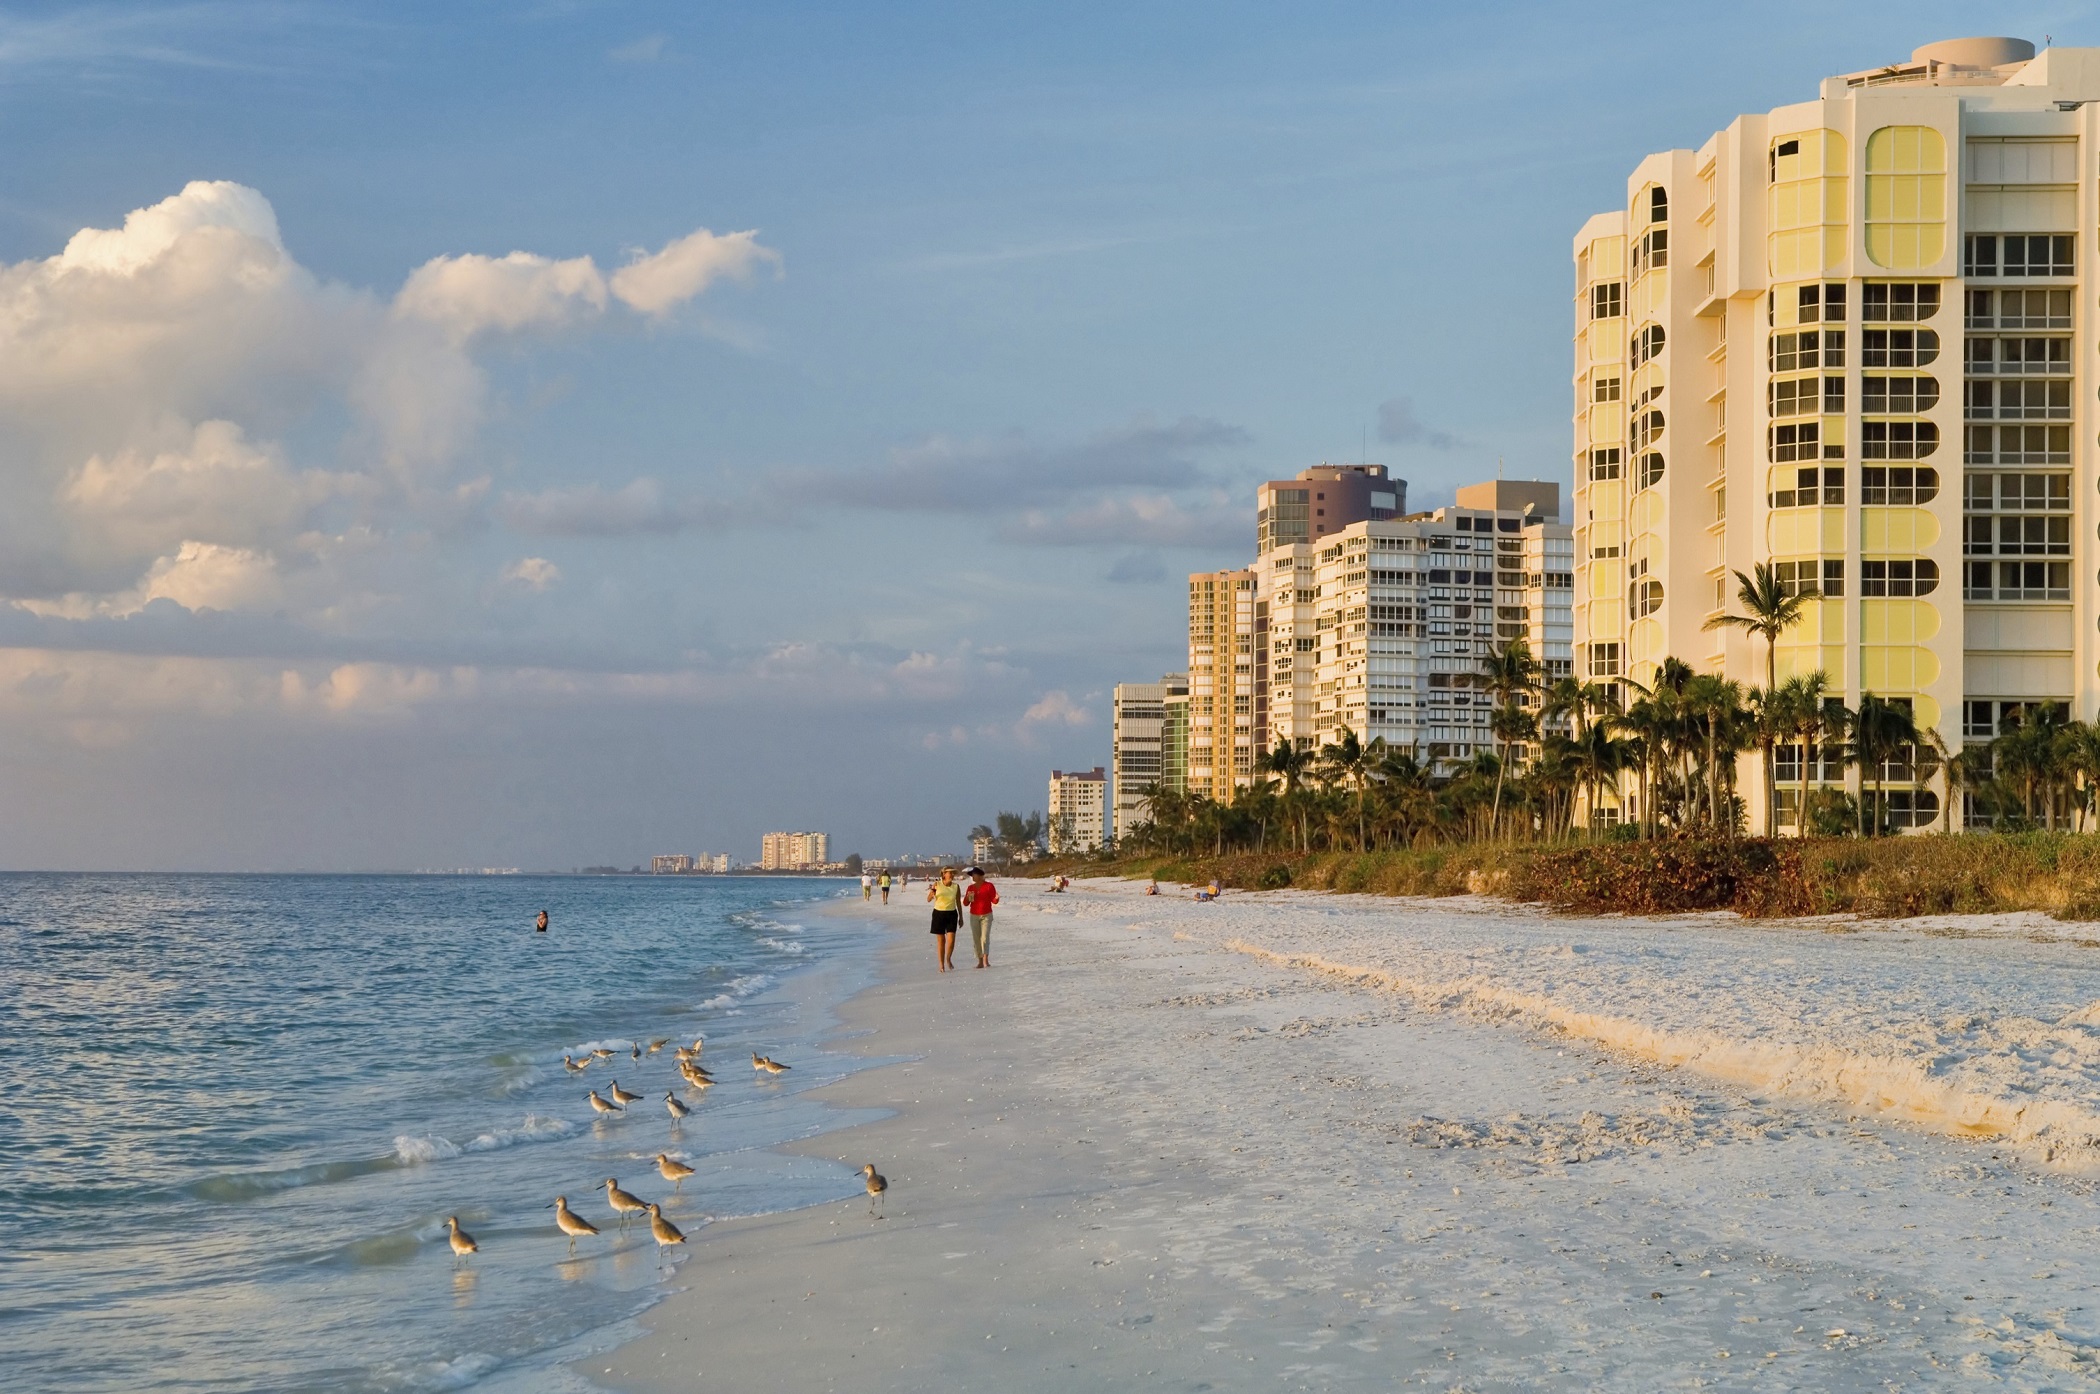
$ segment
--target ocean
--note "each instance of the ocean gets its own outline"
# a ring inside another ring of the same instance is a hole
[[[692,1240],[673,1266],[703,1249],[709,1219],[775,1211],[859,1194],[860,1178],[846,1166],[767,1150],[858,1119],[800,1096],[856,1066],[811,1050],[834,1005],[873,971],[869,923],[814,914],[844,883],[754,878],[98,875],[14,874],[0,886],[0,1347],[12,1391],[557,1389],[574,1385],[558,1365],[609,1341],[670,1282],[643,1220],[622,1235],[604,1197],[605,1178],[663,1207]],[[717,1086],[700,1096],[678,1081],[670,1047],[635,1062],[631,1042],[701,1037]],[[568,1250],[549,1209],[557,1193],[605,1232]],[[584,1095],[614,1080],[645,1097],[616,1118],[597,1118]],[[457,1264],[445,1239],[448,1214],[480,1241],[480,1253]],[[655,1170],[659,1151],[698,1168],[677,1193]],[[618,1052],[576,1077],[561,1062],[595,1047]],[[755,1074],[753,1049],[796,1066],[785,1076]],[[674,1086],[693,1114],[675,1126],[662,1097]]]

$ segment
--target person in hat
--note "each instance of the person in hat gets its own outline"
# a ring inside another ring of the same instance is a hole
[[[988,880],[980,867],[972,866],[966,870],[970,880],[963,893],[964,906],[967,912],[978,968],[989,968],[989,943],[994,907],[1000,898],[996,886]]]

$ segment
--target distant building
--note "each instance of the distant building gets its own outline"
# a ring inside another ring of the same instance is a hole
[[[1147,789],[1166,781],[1167,699],[1178,696],[1184,715],[1189,681],[1186,674],[1170,674],[1153,684],[1118,684],[1113,691],[1112,784],[1114,836],[1120,841],[1133,827],[1151,818]]]
[[[1267,722],[1266,601],[1258,595],[1255,569],[1191,574],[1189,578],[1188,677],[1185,791],[1228,802],[1235,789],[1251,782]]]
[[[994,860],[993,849],[997,839],[992,836],[972,837],[971,844],[971,856],[974,863],[983,864]]]
[[[695,870],[707,874],[726,874],[734,868],[733,858],[727,853],[714,854],[702,853],[696,859]]]
[[[691,855],[676,854],[652,856],[651,868],[652,874],[691,874],[695,869],[695,860]]]
[[[1087,773],[1054,771],[1049,782],[1048,815],[1051,854],[1090,851],[1100,847],[1104,839],[1107,781],[1106,768],[1097,766]]]
[[[760,867],[765,870],[819,870],[828,862],[828,833],[803,831],[799,832],[774,832],[763,835]]]
[[[1266,481],[1257,491],[1257,557],[1279,546],[1318,542],[1354,523],[1394,518],[1405,512],[1406,481],[1388,478],[1383,464],[1322,464],[1302,471],[1295,480]]]

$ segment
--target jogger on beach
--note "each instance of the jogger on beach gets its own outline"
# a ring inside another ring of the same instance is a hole
[[[927,886],[926,900],[933,904],[930,931],[936,938],[940,972],[950,971],[960,913],[961,887],[955,880],[955,869],[950,866],[942,869],[939,880]]]
[[[881,903],[886,906],[889,902],[889,898],[892,882],[889,872],[885,870],[879,874],[877,882],[881,897]]]
[[[988,881],[982,868],[972,866],[966,871],[971,879],[963,891],[963,898],[969,921],[978,968],[989,968],[989,943],[994,907],[999,898],[996,886]]]

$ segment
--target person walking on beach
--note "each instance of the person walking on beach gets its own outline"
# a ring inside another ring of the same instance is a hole
[[[956,881],[953,866],[943,868],[939,880],[928,885],[926,900],[934,906],[931,917],[930,932],[936,937],[940,972],[951,971],[959,918],[962,887]]]
[[[864,901],[871,900],[873,887],[873,876],[864,872],[860,878]]]
[[[877,884],[881,897],[881,903],[886,906],[889,902],[889,898],[892,882],[890,875],[886,869],[878,875]]]
[[[994,907],[999,899],[996,886],[987,879],[982,868],[973,866],[966,871],[971,880],[962,893],[969,920],[978,969],[989,968],[989,943]]]

